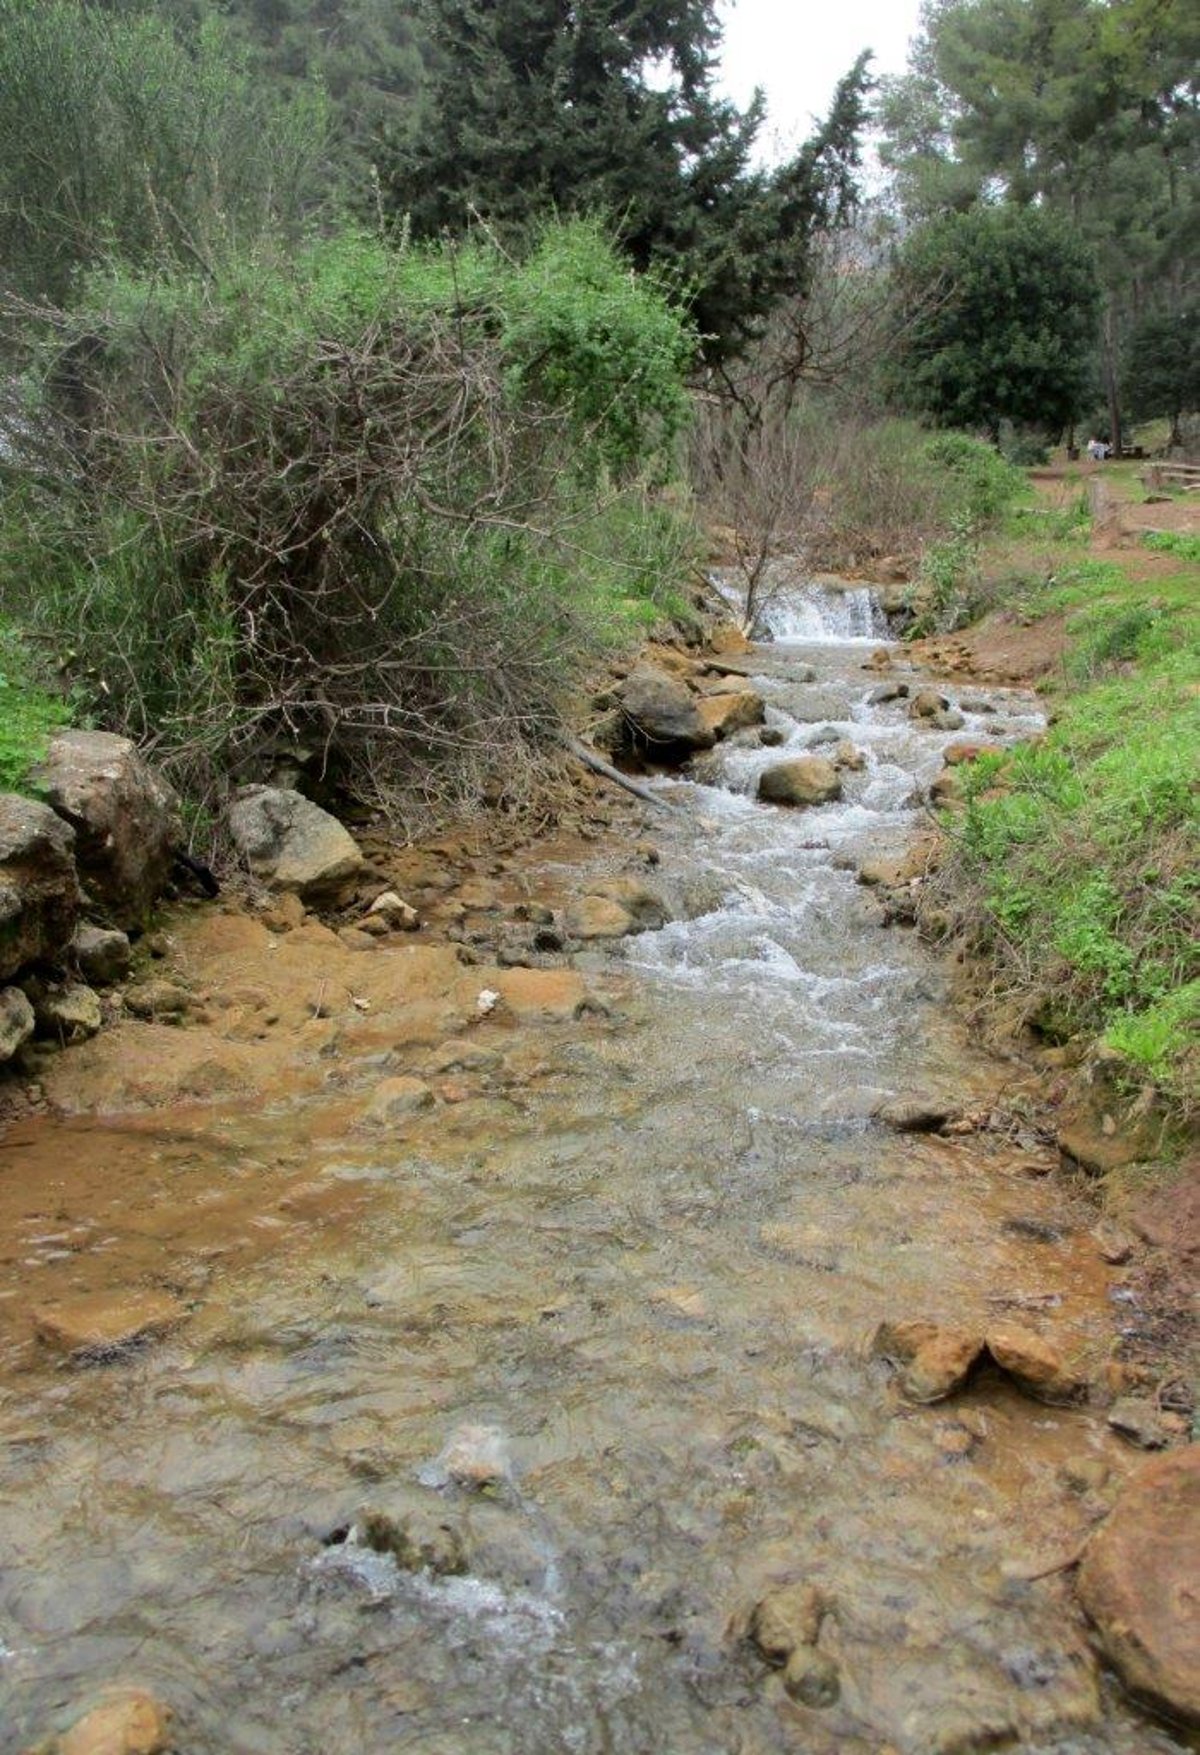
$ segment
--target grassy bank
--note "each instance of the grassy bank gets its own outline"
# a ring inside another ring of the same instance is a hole
[[[1047,684],[1052,722],[1044,737],[1004,757],[987,757],[967,771],[965,812],[952,832],[953,849],[942,883],[955,926],[990,961],[997,991],[1046,1040],[1095,1037],[1126,1058],[1131,1088],[1153,1082],[1182,1115],[1194,1117],[1200,1107],[1200,835],[1197,754],[1200,744],[1200,569],[1195,536],[1169,534],[1143,540],[1142,548],[1166,556],[1172,569],[1144,577],[1138,549],[1095,555],[1086,510],[1074,503],[1054,512],[1026,508],[989,555],[989,600],[1027,620],[1064,617],[1065,647],[1060,670]],[[1031,558],[1028,534],[1036,523],[1038,542]]]

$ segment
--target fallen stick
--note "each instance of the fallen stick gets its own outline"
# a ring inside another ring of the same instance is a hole
[[[591,771],[621,788],[640,800],[658,809],[671,812],[678,807],[622,773],[576,739],[564,737],[560,740],[567,751]]]

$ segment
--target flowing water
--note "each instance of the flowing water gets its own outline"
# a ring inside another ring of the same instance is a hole
[[[582,1017],[529,1029],[485,1018],[457,1101],[373,1134],[351,1125],[348,1100],[380,1074],[378,1053],[340,1061],[323,1083],[265,1090],[262,1100],[103,1122],[33,1123],[14,1134],[0,1191],[46,1187],[43,1201],[16,1201],[0,1327],[0,1751],[22,1750],[108,1677],[137,1680],[175,1705],[186,1755],[308,1755],[396,1749],[430,1755],[766,1755],[766,1751],[918,1755],[1008,1747],[1059,1755],[1138,1755],[1177,1748],[1097,1677],[1062,1574],[1027,1579],[1072,1552],[1098,1508],[1063,1485],[1064,1462],[1128,1465],[1095,1414],[1034,1404],[993,1376],[941,1408],[908,1407],[868,1342],[881,1318],[923,1316],[980,1327],[1016,1318],[1098,1370],[1113,1335],[1112,1275],[1089,1240],[1090,1211],[1029,1167],[1038,1142],[1001,1134],[896,1136],[870,1119],[881,1099],[920,1088],[984,1109],[1013,1100],[1018,1074],[974,1049],[946,1006],[946,972],[910,932],[883,929],[853,870],[859,855],[904,844],[948,738],[912,726],[901,703],[869,707],[872,601],[804,591],[771,606],[775,638],[748,662],[785,746],[724,745],[693,782],[660,783],[682,808],[655,829],[661,883],[690,917],[582,959],[597,1000]],[[107,1278],[163,1286],[189,1304],[187,1325],[134,1357],[81,1370],[31,1340],[27,1312],[50,1287],[104,1286]],[[793,1579],[816,1583],[830,1606],[819,1641],[840,1675],[840,1698],[820,1709],[793,1701],[744,1636],[753,1603]],[[848,737],[868,755],[840,804],[790,813],[755,803],[755,777],[769,760]],[[462,1574],[405,1571],[365,1541],[367,1510],[405,1519],[466,1556]],[[1014,737],[1037,723],[1032,699],[1003,693],[969,728]]]

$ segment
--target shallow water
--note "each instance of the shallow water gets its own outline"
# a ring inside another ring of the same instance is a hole
[[[470,1077],[466,1100],[413,1117],[382,1137],[355,1128],[348,1098],[379,1073],[367,1054],[318,1089],[271,1089],[261,1101],[127,1119],[28,1124],[8,1139],[0,1207],[9,1217],[0,1334],[0,1751],[23,1750],[110,1677],[142,1682],[176,1706],[188,1755],[302,1755],[399,1749],[430,1755],[719,1755],[782,1751],[923,1755],[1008,1746],[1060,1755],[1142,1755],[1179,1746],[1130,1710],[1092,1666],[1064,1576],[1022,1579],[1072,1552],[1097,1511],[1061,1485],[1063,1461],[1098,1456],[1119,1476],[1130,1462],[1096,1415],[1027,1402],[994,1377],[940,1408],[906,1407],[867,1343],[882,1317],[1025,1322],[1098,1369],[1114,1331],[1108,1270],[1087,1235],[1093,1215],[1053,1180],[1027,1174],[1037,1141],[992,1133],[949,1139],[890,1135],[869,1119],[881,1097],[918,1088],[1019,1112],[1020,1070],[983,1059],[945,1006],[946,974],[911,932],[881,931],[852,865],[913,832],[915,792],[938,773],[946,737],[911,727],[901,703],[870,709],[864,630],[837,622],[845,605],[811,592],[776,625],[805,634],[758,648],[753,663],[784,749],[725,748],[705,784],[660,783],[685,808],[654,828],[664,889],[700,914],[584,960],[609,1012],[536,1028],[481,1024],[496,1065]],[[192,1313],[172,1336],[117,1365],[73,1370],[31,1340],[27,1311],[47,1295],[129,1282],[168,1288]],[[767,1589],[796,1578],[820,1584],[833,1604],[820,1641],[841,1672],[841,1699],[822,1710],[793,1702],[743,1637],[749,1609]],[[833,730],[869,754],[840,804],[789,814],[753,802],[759,769]],[[360,1540],[365,1508],[452,1525],[468,1556],[465,1576],[405,1572]],[[970,730],[1013,736],[1037,723],[1032,699],[1003,693]]]

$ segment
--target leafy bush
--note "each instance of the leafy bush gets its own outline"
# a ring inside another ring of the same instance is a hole
[[[308,756],[357,795],[388,808],[436,789],[473,791],[484,768],[503,766],[518,785],[527,745],[553,736],[570,677],[642,605],[674,583],[684,542],[683,520],[659,515],[635,480],[670,434],[688,327],[649,287],[603,280],[599,238],[576,231],[561,240],[561,281],[551,299],[541,268],[522,269],[480,245],[464,252],[396,250],[354,231],[288,253],[261,243],[232,255],[219,278],[182,271],[94,276],[74,312],[48,313],[6,432],[17,487],[3,503],[0,580],[20,581],[19,611],[75,654],[73,677],[98,716],[157,746],[185,788],[198,795],[261,769],[279,745]],[[589,267],[575,327],[559,338],[554,372],[534,370],[530,313],[570,306],[567,264],[582,252]],[[651,357],[637,370],[638,335],[654,339]],[[69,395],[62,395],[62,361],[72,362]]]
[[[978,533],[995,524],[1016,498],[1025,492],[1026,484],[1020,472],[990,445],[962,433],[946,432],[927,439],[924,446],[925,457],[938,472],[945,472],[949,479],[953,513]]]
[[[1155,551],[1172,555],[1187,563],[1200,563],[1200,536],[1191,533],[1163,531],[1149,532],[1143,539],[1147,547]]]

